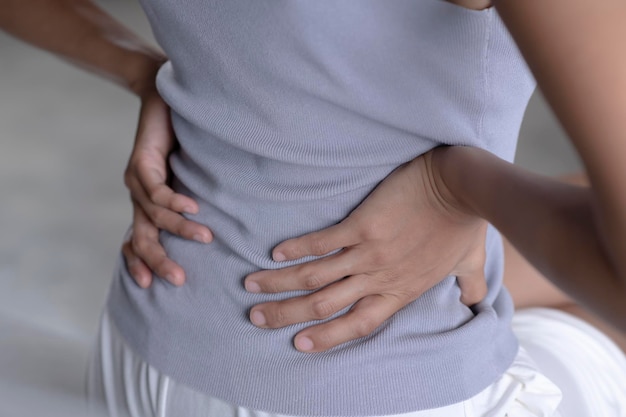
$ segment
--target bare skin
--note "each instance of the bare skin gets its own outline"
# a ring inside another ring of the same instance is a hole
[[[505,285],[511,293],[516,309],[520,309],[532,307],[547,307],[561,310],[580,318],[593,325],[608,336],[626,353],[626,332],[618,329],[580,305],[551,282],[523,257],[506,238],[504,244],[505,263],[504,280]],[[573,174],[562,178],[563,181],[588,187],[588,180],[584,174]]]
[[[470,9],[478,10],[482,10],[488,8],[492,5],[490,0],[445,0],[451,3]]]
[[[48,1],[44,0],[0,0],[0,28],[13,35],[36,46],[53,53],[75,64],[115,82],[141,97],[154,90],[154,75],[165,59],[161,52],[140,39],[97,6],[89,1],[69,0]]]
[[[621,331],[579,304],[560,290],[540,273],[527,261],[520,254],[509,242],[505,240],[504,244],[505,258],[505,266],[504,283],[511,293],[516,309],[520,309],[532,307],[545,307],[558,309],[573,315],[591,324],[608,336],[626,353],[626,332]]]

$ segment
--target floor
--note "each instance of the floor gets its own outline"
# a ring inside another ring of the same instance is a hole
[[[65,416],[80,415],[85,365],[120,243],[131,216],[129,200],[122,181],[122,174],[132,143],[138,108],[138,100],[116,86],[84,73],[48,54],[37,50],[0,33],[0,281],[4,290],[0,293],[0,417]],[[517,162],[533,170],[548,174],[558,174],[579,170],[579,162],[539,95],[533,98],[522,130]],[[108,0],[100,3],[132,28],[150,39],[149,28],[135,0]]]

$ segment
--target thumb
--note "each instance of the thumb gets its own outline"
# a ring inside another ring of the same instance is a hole
[[[487,223],[483,222],[479,236],[481,238],[477,240],[466,256],[458,266],[462,266],[456,274],[457,278],[457,282],[461,290],[461,302],[467,306],[471,306],[483,300],[488,291],[484,269],[486,261],[486,243]]]
[[[461,290],[461,302],[467,306],[471,306],[483,300],[487,293],[487,286],[484,271],[481,264],[481,267],[476,269],[471,272],[461,275],[457,275],[457,282]]]

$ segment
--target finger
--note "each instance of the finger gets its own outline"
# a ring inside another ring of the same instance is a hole
[[[299,351],[312,353],[324,351],[349,341],[368,336],[378,328],[381,324],[404,306],[400,299],[393,296],[381,295],[376,294],[364,297],[353,306],[346,314],[325,323],[307,328],[296,335],[294,345]]]
[[[145,158],[138,158],[130,162],[125,175],[125,182],[127,187],[131,192],[131,196],[135,199],[141,200],[143,205],[149,204],[142,200],[146,200],[151,204],[155,204],[168,209],[178,212],[183,212],[194,214],[199,211],[198,204],[191,198],[182,194],[175,193],[171,187],[166,183],[167,179],[164,171],[165,167],[165,160],[162,161],[163,166],[160,168],[154,166],[158,162],[145,162]]]
[[[295,260],[307,256],[321,256],[342,248],[353,246],[359,243],[359,239],[356,230],[347,219],[342,222],[320,231],[315,232],[296,238],[285,241],[276,246],[273,251],[273,259],[276,261]]]
[[[154,199],[154,203],[179,212],[197,213],[198,207],[194,200],[175,192],[167,185],[167,156],[175,146],[176,140],[172,126],[169,107],[156,92],[143,98],[137,132],[132,156],[128,164],[125,174],[125,179],[130,183],[133,178],[143,187],[148,196]],[[131,194],[135,197],[134,184],[127,184],[131,190]]]
[[[156,227],[187,239],[194,240],[203,243],[210,243],[213,238],[213,234],[209,228],[201,224],[194,222],[175,212],[163,207],[154,204],[149,198],[143,189],[131,179],[129,182],[129,188],[133,185],[135,191],[131,192],[134,202],[137,203],[150,220]]]
[[[187,219],[183,216],[175,212],[159,207],[151,206],[146,210],[144,210],[153,224],[159,229],[165,230],[171,233],[182,237],[186,239],[193,240],[203,243],[209,243],[213,240],[213,235],[211,231],[208,227]]]
[[[474,270],[475,272],[457,276],[457,282],[461,290],[461,302],[467,306],[471,306],[483,300],[486,295],[488,290],[483,270],[482,268]]]
[[[185,280],[185,274],[183,269],[168,257],[164,249],[159,240],[159,231],[149,220],[140,208],[135,207],[134,214],[133,231],[131,241],[132,249],[136,256],[140,258],[147,266],[147,267],[157,275],[165,279],[174,285],[179,286],[183,284]]]
[[[138,285],[143,288],[148,288],[152,282],[152,273],[145,263],[137,256],[135,254],[132,248],[132,246],[130,239],[122,245],[122,252],[126,262],[126,266],[130,274]]]
[[[278,328],[293,324],[328,318],[354,303],[366,295],[361,280],[355,280],[351,277],[340,281],[312,294],[304,296],[291,298],[283,301],[260,304],[252,308],[250,312],[250,321],[258,327],[267,328]]]
[[[167,179],[164,171],[149,165],[144,166],[140,165],[137,170],[137,179],[143,188],[150,201],[154,204],[178,212],[184,212],[192,214],[197,213],[199,209],[197,204],[194,200],[187,196],[174,192],[173,189],[166,184]],[[163,160],[163,170],[165,167],[165,160]]]
[[[277,270],[268,270],[256,272],[247,276],[244,282],[245,290],[255,293],[275,293],[299,290],[316,290],[345,277],[363,272],[359,269],[365,264],[361,261],[359,251],[347,249],[338,253],[319,259],[298,265]]]

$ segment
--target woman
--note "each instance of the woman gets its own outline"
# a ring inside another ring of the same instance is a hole
[[[199,201],[199,210],[191,219],[211,227],[216,239],[207,246],[162,233],[165,252],[185,270],[187,281],[177,288],[157,279],[149,289],[137,287],[123,264],[110,293],[95,377],[111,408],[162,407],[189,414],[195,404],[225,407],[228,402],[252,409],[295,415],[454,415],[473,406],[482,414],[494,409],[512,414],[523,396],[506,394],[528,365],[509,327],[513,304],[501,286],[502,258],[498,235],[481,218],[493,223],[533,261],[618,324],[622,324],[624,284],[619,255],[625,239],[618,182],[623,175],[618,159],[620,122],[611,109],[619,109],[619,94],[592,96],[599,75],[575,59],[564,69],[561,49],[569,59],[574,44],[585,58],[595,51],[578,32],[581,24],[606,42],[617,37],[620,25],[605,24],[604,18],[624,16],[624,7],[607,1],[590,12],[581,4],[501,2],[497,8],[581,151],[591,177],[593,193],[530,177],[476,148],[433,148],[442,144],[482,147],[506,159],[512,158],[516,134],[533,82],[495,10],[471,11],[436,0],[423,2],[378,3],[224,2],[178,5],[156,1],[143,4],[169,61],[159,69],[158,90],[172,110],[172,123],[181,147],[171,159],[176,190]],[[10,31],[122,80],[144,98],[138,138],[164,134],[167,111],[151,81],[162,60],[89,5],[80,1],[46,5],[25,14],[23,3],[6,1],[2,22]],[[143,391],[120,385],[121,374],[131,371],[149,378]],[[54,23],[52,12],[63,18],[61,35],[47,36],[35,17]],[[181,235],[208,241],[209,231],[183,221]],[[274,272],[285,261],[331,253],[328,257]],[[348,313],[310,329],[300,322],[331,317],[355,303]],[[295,299],[260,293],[322,289]],[[181,285],[181,271],[166,260],[161,267],[172,272],[169,280]],[[568,103],[583,103],[578,94],[598,105],[586,114]],[[530,372],[545,393],[558,394],[536,371]],[[344,221],[322,232],[278,245],[281,241],[333,225],[345,217]],[[549,412],[556,403],[535,399],[527,403]],[[585,262],[573,268],[562,256],[574,252]],[[621,61],[602,74],[621,79]],[[537,245],[537,221],[541,224],[547,247]],[[243,314],[250,309],[250,318],[258,327],[290,327],[269,331],[252,326]],[[175,211],[193,202],[175,196]],[[487,290],[480,287],[484,260]],[[148,286],[138,263],[140,285]],[[85,33],[78,43],[62,42]],[[156,216],[159,227],[172,222]],[[598,197],[599,215],[590,210]],[[563,206],[568,216],[552,215]],[[600,278],[590,284],[590,271]],[[597,128],[600,108],[604,124]],[[228,415],[216,409],[209,415]],[[503,198],[493,199],[494,188]]]

